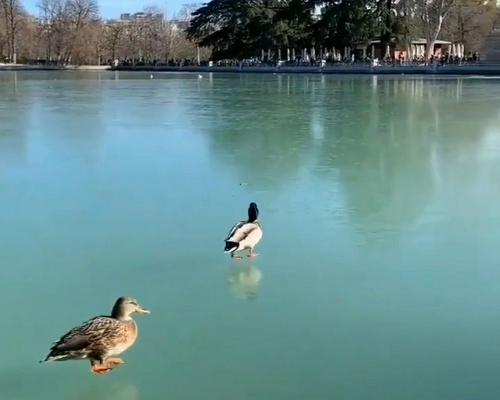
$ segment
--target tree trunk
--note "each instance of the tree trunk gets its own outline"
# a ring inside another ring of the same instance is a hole
[[[11,39],[11,61],[13,64],[17,64],[17,56],[15,39],[14,34]]]
[[[426,59],[429,60],[432,54],[433,56],[434,52],[434,49],[435,43],[441,30],[442,25],[444,17],[444,16],[440,15],[438,23],[433,32],[429,32],[432,33],[427,35],[426,40],[427,41],[426,46]]]

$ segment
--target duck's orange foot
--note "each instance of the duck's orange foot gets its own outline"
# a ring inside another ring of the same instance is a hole
[[[102,365],[93,365],[91,370],[93,373],[100,374],[104,374],[109,372],[112,368]]]
[[[124,364],[123,360],[119,358],[109,358],[106,360],[106,364],[109,365],[120,365]]]
[[[236,260],[240,260],[243,258],[241,256],[237,255],[233,255],[232,258]]]
[[[259,255],[255,253],[250,253],[252,254],[248,254],[247,257],[252,258],[256,257],[257,256]]]

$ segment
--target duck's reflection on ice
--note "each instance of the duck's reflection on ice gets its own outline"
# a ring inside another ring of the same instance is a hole
[[[75,399],[82,400],[86,399],[113,400],[139,400],[139,397],[137,389],[131,382],[107,382],[107,385],[98,385],[91,387],[89,387],[79,391],[78,396],[75,396]]]
[[[0,371],[0,386],[2,390],[2,398],[25,400],[31,399],[44,400],[60,399],[83,400],[93,399],[106,400],[139,400],[140,396],[137,387],[125,377],[118,377],[118,369],[109,374],[116,373],[115,377],[111,376],[95,376],[86,369],[82,371],[80,362],[75,362],[73,367],[58,370],[54,367],[51,371],[37,372],[33,369],[28,372],[22,370],[16,371]],[[122,381],[112,381],[118,378]]]
[[[258,287],[262,279],[262,273],[258,268],[253,265],[237,265],[230,268],[228,275],[228,281],[231,291],[235,296],[244,300],[252,300],[256,298]]]

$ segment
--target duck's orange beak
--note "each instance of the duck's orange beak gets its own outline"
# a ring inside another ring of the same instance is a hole
[[[139,306],[137,310],[136,311],[137,313],[146,314],[150,314],[150,311]]]

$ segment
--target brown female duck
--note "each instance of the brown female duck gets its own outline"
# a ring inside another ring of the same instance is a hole
[[[102,374],[110,371],[112,365],[119,365],[124,363],[120,358],[111,358],[119,355],[132,346],[138,337],[138,330],[136,322],[130,317],[134,313],[150,314],[150,312],[140,306],[136,300],[130,297],[120,297],[115,303],[110,316],[97,316],[85,322],[71,330],[54,343],[45,359],[39,362],[61,361],[85,359],[90,361],[93,373]]]

